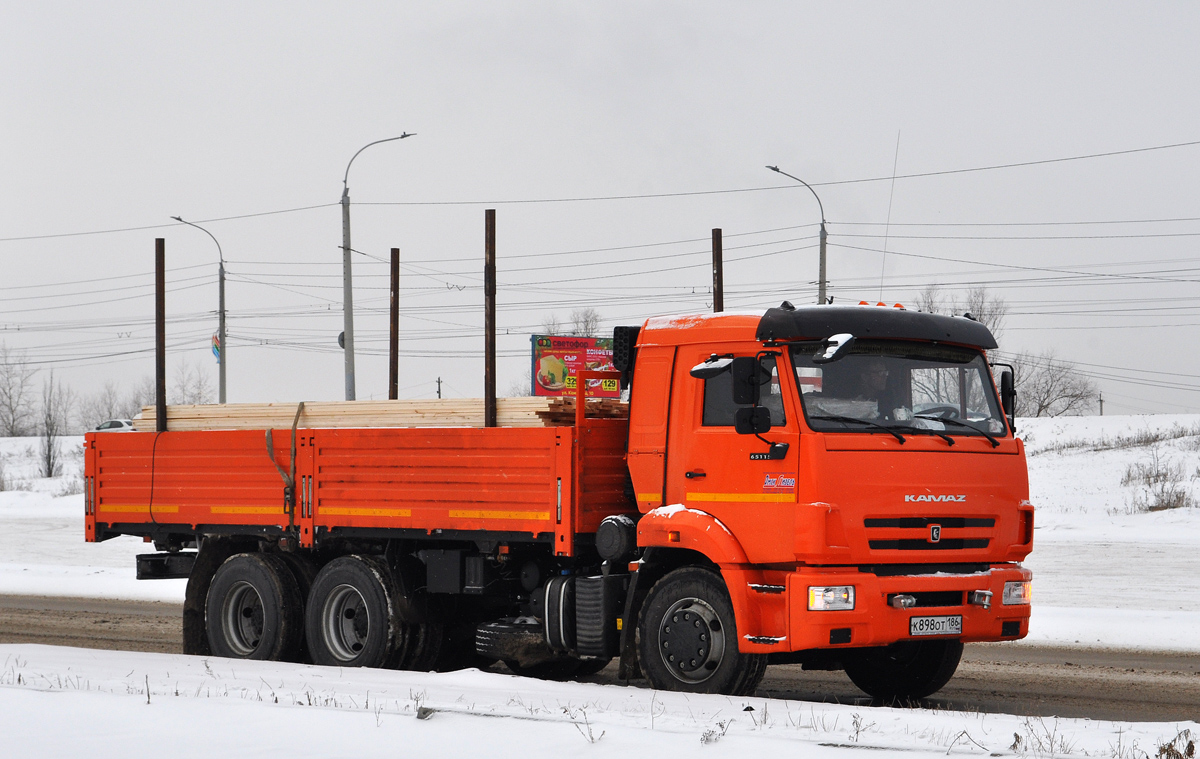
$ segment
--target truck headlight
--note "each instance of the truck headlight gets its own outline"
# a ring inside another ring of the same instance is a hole
[[[833,586],[831,587],[808,587],[808,610],[814,611],[854,610],[855,605],[855,586]]]
[[[1031,602],[1031,587],[1032,583],[1029,581],[1011,581],[1005,583],[1003,591],[1002,605],[1029,605]]]

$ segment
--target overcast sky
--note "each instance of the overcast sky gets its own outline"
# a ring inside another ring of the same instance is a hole
[[[372,147],[355,160],[351,176],[359,398],[386,397],[387,257],[391,246],[403,251],[401,396],[432,397],[440,376],[447,396],[482,396],[482,269],[484,208],[497,208],[502,394],[528,368],[528,335],[549,317],[591,305],[607,329],[655,315],[710,310],[709,231],[725,232],[727,311],[815,301],[817,205],[809,191],[763,168],[771,163],[814,184],[829,220],[829,291],[838,301],[909,302],[930,283],[952,296],[982,284],[1010,306],[1000,351],[1053,351],[1091,373],[1104,393],[1106,413],[1200,411],[1200,302],[1200,144],[1020,167],[922,177],[908,175],[1120,152],[1200,141],[1200,8],[1194,4],[716,3],[694,2],[571,3],[9,3],[0,12],[0,193],[0,340],[86,395],[109,379],[127,387],[153,372],[153,238],[167,238],[170,372],[186,361],[217,377],[208,341],[216,328],[217,247],[200,231],[169,222],[175,214],[200,223],[220,240],[229,273],[229,401],[337,400],[343,397],[340,194],[347,162],[362,145],[407,131],[417,136]]]

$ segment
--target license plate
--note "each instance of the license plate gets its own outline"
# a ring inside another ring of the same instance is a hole
[[[956,615],[952,616],[934,616],[914,617],[910,618],[910,636],[949,635],[962,635],[962,615]]]

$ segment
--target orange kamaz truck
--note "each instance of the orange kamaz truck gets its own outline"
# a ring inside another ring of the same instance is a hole
[[[183,649],[188,653],[349,666],[445,669],[503,662],[518,674],[563,679],[595,672],[617,657],[622,678],[645,677],[657,689],[751,695],[771,662],[843,670],[864,692],[881,699],[926,697],[953,676],[965,642],[1015,640],[1028,634],[1031,574],[1020,562],[1032,551],[1033,521],[1022,440],[1013,437],[1013,375],[1002,371],[997,389],[987,357],[995,338],[977,321],[880,306],[792,306],[786,303],[758,315],[713,314],[655,318],[614,332],[615,373],[582,374],[573,421],[542,427],[309,427],[300,404],[290,429],[223,429],[216,414],[209,429],[86,436],[86,536],[89,541],[141,535],[159,551],[138,557],[138,577],[187,577]],[[627,418],[589,416],[586,385],[617,378],[628,393]]]

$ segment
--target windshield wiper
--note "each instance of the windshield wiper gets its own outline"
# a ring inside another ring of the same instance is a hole
[[[855,417],[834,415],[809,415],[809,420],[825,420],[846,423],[858,423],[878,428],[887,432],[892,435],[902,444],[906,442],[905,438],[899,433],[890,427],[868,420]]]
[[[911,434],[925,434],[938,436],[947,442],[949,446],[953,446],[956,442],[953,438],[943,432],[926,428],[918,427],[910,425],[904,425],[899,428]]]
[[[955,419],[937,417],[920,415],[918,414],[913,417],[933,421],[952,424],[972,430],[986,437],[991,443],[994,449],[1000,445],[999,441],[989,433],[971,424]]]

